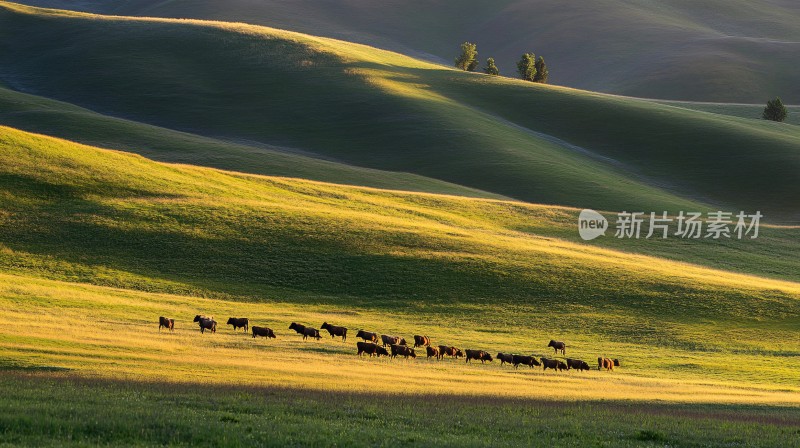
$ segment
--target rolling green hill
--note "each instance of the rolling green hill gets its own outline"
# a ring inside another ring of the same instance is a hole
[[[503,73],[513,75],[519,55],[530,50],[545,56],[551,67],[551,80],[560,85],[650,98],[761,103],[776,95],[793,104],[800,103],[800,81],[793,64],[800,56],[800,27],[797,20],[800,8],[791,0],[741,0],[632,2],[623,0],[579,1],[513,0],[491,1],[375,1],[357,0],[344,2],[329,0],[262,1],[231,0],[222,7],[214,0],[129,0],[124,2],[47,0],[28,0],[22,3],[111,14],[203,19],[246,22],[359,42],[450,64],[459,43],[468,40],[479,43],[480,58],[495,57]]]
[[[2,79],[10,88],[79,105],[103,114],[253,146],[266,145],[362,167],[415,174],[525,201],[604,209],[672,210],[717,207],[764,211],[772,222],[795,221],[800,211],[791,199],[799,192],[794,177],[800,163],[800,128],[703,113],[654,103],[459,72],[373,48],[266,28],[217,23],[105,17],[34,9],[3,3],[0,9]],[[247,163],[228,163],[225,168],[252,172]],[[7,122],[25,128],[24,118]],[[68,137],[89,143],[97,143],[74,134]]]

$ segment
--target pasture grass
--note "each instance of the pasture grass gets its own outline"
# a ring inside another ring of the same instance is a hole
[[[664,446],[699,447],[740,445],[758,447],[790,445],[800,437],[797,429],[800,419],[796,408],[752,406],[685,405],[615,401],[555,402],[532,399],[436,395],[399,395],[388,393],[323,392],[260,386],[211,386],[196,384],[175,384],[134,381],[129,382],[79,379],[62,374],[32,373],[5,373],[0,376],[0,385],[6,392],[0,398],[0,443],[11,445],[59,446],[99,445],[151,446],[155,445],[226,446],[494,446]]]

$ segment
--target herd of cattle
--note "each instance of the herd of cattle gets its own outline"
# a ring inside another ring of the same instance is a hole
[[[409,347],[404,337],[385,335],[359,330],[356,337],[363,340],[356,343],[357,355],[382,356],[412,358],[416,358],[415,348],[425,347],[427,358],[443,359],[447,357],[456,358],[465,358],[467,364],[472,361],[491,362],[495,359],[491,354],[483,350],[461,349],[451,346],[442,345],[434,346],[428,336],[414,335],[414,347]],[[590,370],[589,364],[583,360],[567,358],[563,361],[535,355],[525,355],[498,353],[496,357],[502,365],[508,364],[516,368],[522,365],[532,368],[541,366],[545,370],[561,371],[574,369],[579,371]],[[236,331],[241,328],[246,332],[251,331],[253,337],[277,338],[272,328],[256,326],[250,327],[248,318],[238,318],[230,317],[227,322]],[[320,340],[320,330],[293,322],[288,326],[305,340],[309,337]],[[217,322],[211,317],[196,315],[193,322],[197,323],[202,334],[207,330],[216,333]],[[342,342],[346,342],[348,329],[324,322],[320,328],[329,332],[331,338],[341,337]],[[620,365],[619,360],[603,357],[597,357],[598,370],[605,369],[609,372]],[[560,353],[563,357],[567,346],[564,342],[551,340],[547,347],[554,349],[554,356]],[[159,320],[159,332],[163,327],[174,332],[174,319],[161,316]]]

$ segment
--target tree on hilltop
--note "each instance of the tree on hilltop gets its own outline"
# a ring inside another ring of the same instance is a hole
[[[778,122],[782,122],[786,119],[788,112],[787,108],[785,107],[780,99],[776,97],[774,100],[769,100],[763,112],[762,117],[763,119],[770,120]]]
[[[522,80],[533,81],[537,72],[535,54],[533,53],[525,53],[517,63],[517,70]]]
[[[455,66],[460,69],[466,71],[474,71],[478,65],[477,59],[478,53],[476,44],[468,42],[461,43],[461,53],[455,60]]]
[[[499,75],[499,70],[495,63],[495,62],[494,58],[489,57],[486,61],[486,65],[484,69],[484,73],[491,75]]]

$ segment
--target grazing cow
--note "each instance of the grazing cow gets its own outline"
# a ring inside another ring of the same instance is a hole
[[[371,358],[374,355],[380,357],[381,355],[388,356],[389,354],[386,349],[374,343],[370,342],[357,342],[358,354],[360,356],[364,353],[368,354]]]
[[[567,366],[562,362],[557,360],[545,358],[541,358],[541,363],[545,372],[549,368],[557,371],[566,370]]]
[[[619,367],[620,365],[620,363],[618,359],[613,359],[613,364],[615,367]]]
[[[255,338],[258,336],[268,338],[276,338],[276,337],[272,329],[266,327],[252,326],[251,328],[252,332],[252,337]]]
[[[390,346],[391,350],[391,357],[394,358],[399,355],[403,356],[407,359],[409,356],[416,359],[416,355],[414,349],[403,345],[394,344]]]
[[[193,322],[197,322],[201,330],[201,334],[204,333],[205,329],[209,329],[213,333],[217,332],[216,331],[217,322],[211,317],[207,317],[199,315],[196,315]]]
[[[565,349],[566,345],[565,343],[560,341],[550,340],[548,347],[550,347],[554,348],[554,355],[558,353],[560,350],[562,355],[565,355]]]
[[[512,355],[512,363],[514,368],[518,368],[519,364],[527,365],[531,368],[540,365],[538,361],[532,356],[518,355]]]
[[[230,317],[227,322],[227,325],[232,325],[235,332],[239,328],[243,328],[246,333],[249,328],[249,318],[238,318]]]
[[[514,355],[501,353],[497,353],[497,360],[498,358],[501,362],[501,366],[505,364],[506,363],[512,364]]]
[[[324,322],[320,328],[327,330],[331,336],[331,338],[338,336],[342,337],[342,342],[345,342],[347,337],[347,328],[339,326],[334,326],[325,322]]]
[[[427,346],[426,348],[427,358],[434,357],[438,360],[439,358],[440,360],[440,352],[439,348],[435,347]]]
[[[159,316],[159,332],[161,331],[162,327],[167,328],[170,332],[174,331],[174,319],[161,316],[160,318]]]
[[[466,354],[466,363],[468,363],[472,360],[481,360],[482,364],[486,361],[494,361],[490,354],[484,351],[480,350],[472,350],[468,349],[465,350]]]
[[[602,370],[604,368],[608,371],[613,371],[614,369],[615,364],[613,360],[608,358],[600,357],[598,359],[598,370]]]
[[[306,327],[304,325],[295,323],[296,322],[292,322],[289,327],[290,330],[294,330],[297,333],[302,335],[303,334]]]
[[[401,337],[395,336],[386,335],[382,335],[381,338],[383,343],[383,347],[386,347],[388,345],[407,345],[405,339]]]
[[[456,347],[440,345],[439,348],[440,355],[440,359],[443,359],[445,355],[450,356],[456,358],[463,357],[464,355],[462,351]]]
[[[575,359],[570,359],[566,359],[567,370],[574,369],[581,371],[584,370],[588,371],[590,368],[588,364],[584,361]]]
[[[414,342],[414,347],[430,346],[431,342],[429,337],[427,336],[422,336],[416,335],[414,336],[415,344]]]
[[[377,342],[378,340],[378,335],[377,333],[369,332],[363,330],[359,330],[357,334],[357,338],[363,339],[366,342]]]

